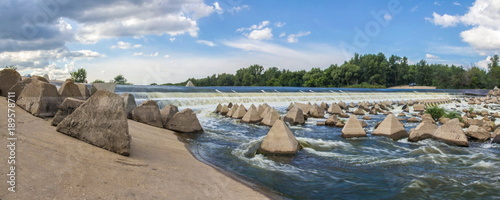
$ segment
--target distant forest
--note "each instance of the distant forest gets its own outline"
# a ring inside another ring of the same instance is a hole
[[[265,68],[259,65],[254,65],[237,70],[236,74],[227,74],[229,73],[216,74],[199,79],[191,78],[184,82],[173,84],[163,84],[166,85],[185,85],[189,80],[196,86],[274,86],[297,87],[343,87],[382,88],[408,84],[413,83],[420,86],[433,86],[443,89],[489,89],[500,84],[500,76],[499,55],[494,55],[490,60],[488,72],[475,66],[465,68],[461,66],[438,64],[429,64],[424,59],[415,64],[408,64],[408,58],[393,55],[388,58],[382,53],[377,54],[369,54],[363,55],[355,54],[353,58],[339,66],[335,64],[323,70],[319,68],[313,68],[308,71],[302,70],[298,71],[280,70],[276,67]]]

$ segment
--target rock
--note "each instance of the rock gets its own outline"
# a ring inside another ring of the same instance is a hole
[[[90,90],[90,95],[92,95],[98,91],[99,90],[103,90],[108,91],[114,93],[114,92],[116,88],[116,83],[92,83],[92,86]]]
[[[397,117],[393,114],[389,114],[382,122],[373,132],[372,135],[385,136],[390,138],[394,140],[398,140],[405,137],[408,137],[409,134],[406,131],[402,123],[398,121]]]
[[[483,121],[478,119],[468,119],[468,123],[470,126],[475,125],[479,126],[483,126]]]
[[[432,138],[434,133],[437,129],[438,128],[436,124],[430,121],[425,121],[425,120],[421,123],[415,128],[411,130],[409,136],[408,141],[413,142],[418,142],[418,141],[430,138]]]
[[[369,116],[363,116],[362,119],[366,120],[370,120],[373,119]]]
[[[324,112],[325,112],[323,108],[322,108],[316,104],[314,104],[311,108],[309,112],[309,115],[314,118],[324,118]]]
[[[242,104],[240,105],[239,105],[237,109],[233,112],[231,117],[235,119],[242,119],[246,113],[247,111],[244,105]]]
[[[491,136],[490,133],[483,128],[476,125],[473,125],[469,127],[466,133],[466,135],[472,138],[476,139],[480,141],[485,141],[489,139],[490,139]]]
[[[369,125],[364,121],[360,121],[362,127],[366,127]]]
[[[320,105],[320,106],[323,110],[327,110],[329,106],[327,106],[329,105],[324,102],[323,101]]]
[[[363,109],[360,108],[356,109],[353,113],[353,114],[358,115],[364,115],[365,113],[365,111]]]
[[[414,117],[412,117],[408,119],[407,118],[406,122],[410,122],[415,123],[416,122],[420,122],[420,120]]]
[[[352,102],[347,106],[351,108],[353,108],[357,106]]]
[[[413,110],[416,112],[425,111],[425,105],[423,104],[414,104],[413,106]]]
[[[227,115],[227,114],[229,111],[229,107],[227,105],[223,105],[220,111],[220,114],[223,115]]]
[[[294,105],[294,107],[297,107],[301,109],[304,115],[309,115],[309,112],[312,107],[311,105],[297,102],[295,102]]]
[[[467,138],[467,137],[464,132],[461,128],[459,124],[459,120],[455,118],[447,122],[442,126],[438,128],[434,134],[434,138],[449,144],[453,144],[455,145],[468,147],[469,145]]]
[[[213,112],[216,113],[220,113],[221,109],[222,109],[222,105],[219,103],[216,107],[215,111]]]
[[[347,104],[344,102],[341,101],[337,104],[339,105],[341,109],[347,109]]]
[[[177,106],[171,105],[167,105],[161,109],[160,112],[162,123],[164,128],[166,128],[166,124],[172,119],[175,114],[179,111]]]
[[[80,91],[80,93],[83,99],[84,100],[88,99],[90,96],[90,91],[87,86],[86,84],[82,83],[76,83],[76,84],[78,87]]]
[[[280,117],[279,113],[275,110],[275,109],[271,108],[270,109],[264,117],[260,123],[260,124],[268,126],[272,126]]]
[[[231,101],[228,105],[228,108],[232,108],[233,106],[232,102]]]
[[[35,79],[29,78],[27,78],[20,81],[19,81],[7,91],[15,94],[13,98],[10,99],[14,99],[16,102],[19,96],[22,91],[26,86],[27,85],[33,81]]]
[[[272,127],[268,133],[264,138],[257,152],[261,154],[280,155],[292,155],[297,153],[301,148],[299,143],[291,131],[285,123],[281,120],[277,120]]]
[[[500,128],[497,128],[494,132],[492,136],[493,140],[492,139],[492,143],[500,143]]]
[[[401,113],[398,114],[398,117],[406,117],[406,115],[405,114],[401,112]]]
[[[340,127],[341,128],[345,126],[345,123],[344,122],[339,120],[335,125],[335,127]]]
[[[304,114],[303,114],[302,110],[298,107],[294,107],[285,115],[284,119],[285,121],[291,124],[304,124],[305,122]]]
[[[228,117],[232,117],[233,113],[235,113],[236,109],[237,110],[239,106],[240,105],[236,104],[234,105],[233,105],[231,109],[227,112],[226,116]]]
[[[198,133],[203,132],[203,129],[196,115],[191,109],[188,108],[176,113],[172,118],[172,119],[168,121],[165,127],[170,130],[183,133]]]
[[[319,126],[324,126],[327,124],[324,122],[317,122],[316,125]]]
[[[370,110],[369,114],[376,115],[378,114],[376,109],[371,109],[373,110]]]
[[[138,122],[144,123],[153,126],[163,128],[163,124],[162,119],[159,108],[156,101],[150,100],[144,102],[140,105],[134,109],[132,111],[132,119]]]
[[[271,107],[267,107],[260,115],[263,119],[267,114],[267,113],[274,108]]]
[[[42,77],[46,80],[49,81],[50,79],[48,75],[49,74],[46,74]]]
[[[447,118],[443,117],[439,119],[439,123],[442,124],[444,124],[450,120],[450,118]]]
[[[339,117],[344,118],[349,118],[349,115],[343,112],[339,114]]]
[[[185,87],[195,87],[195,85],[191,82],[193,81],[188,81]]]
[[[80,88],[71,80],[66,80],[61,86],[58,91],[62,98],[64,99],[68,97],[72,97],[78,99],[82,99],[83,101],[83,97],[80,91]]]
[[[77,109],[58,124],[57,131],[102,148],[123,155],[127,156],[130,154],[129,150],[131,137],[130,137],[128,129],[127,116],[125,110],[123,98],[116,94],[106,91],[97,91],[93,96],[86,101]]]
[[[17,105],[29,112],[35,116],[40,117],[52,117],[57,113],[58,109],[62,102],[62,100],[59,94],[55,85],[41,81],[34,80],[29,84],[25,86],[25,87],[19,95],[17,102]]]
[[[342,113],[342,111],[341,107],[337,104],[333,103],[333,104],[329,106],[331,107],[329,107],[327,112],[331,114],[336,114],[338,115]]]
[[[16,70],[7,68],[0,71],[0,96],[8,97],[8,90],[13,87],[16,83],[22,80],[20,75]],[[19,95],[17,92],[16,96]]]
[[[342,136],[343,138],[362,137],[366,137],[366,133],[363,128],[361,124],[355,115],[351,115],[348,120],[345,124],[341,132],[342,132]]]
[[[129,119],[133,119],[132,114],[132,110],[134,110],[137,106],[135,99],[133,95],[128,93],[125,93],[121,95],[124,100],[126,112],[127,114],[127,118]]]
[[[325,121],[325,125],[330,126],[335,126],[339,120],[338,119],[337,115],[332,115]]]
[[[68,97],[70,98],[67,98],[63,101],[58,110],[51,123],[53,126],[57,126],[61,121],[69,115],[73,113],[79,106],[85,102],[85,101],[79,99]]]
[[[256,108],[253,106],[250,107],[250,108],[243,117],[241,121],[242,122],[251,123],[255,123],[259,122],[264,118],[261,118],[258,112],[257,108]]]
[[[261,105],[260,104],[257,110],[260,117],[261,115],[262,119],[267,113],[264,112],[270,107],[268,104],[265,103]]]

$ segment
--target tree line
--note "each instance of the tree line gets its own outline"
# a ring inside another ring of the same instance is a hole
[[[424,59],[414,64],[408,64],[408,57],[401,57],[393,55],[388,58],[382,53],[366,55],[355,54],[350,60],[345,62],[341,65],[333,64],[323,70],[319,68],[313,68],[308,71],[304,70],[294,71],[272,67],[265,69],[260,65],[254,65],[237,70],[235,74],[224,73],[220,74],[214,74],[201,79],[190,78],[184,82],[173,84],[168,83],[163,85],[184,85],[189,81],[198,86],[274,86],[297,87],[348,87],[381,88],[403,85],[407,85],[413,83],[420,86],[433,86],[443,89],[488,89],[500,85],[500,75],[499,56],[495,55],[491,57],[488,71],[482,69],[476,66],[466,67],[441,64],[429,64]]]

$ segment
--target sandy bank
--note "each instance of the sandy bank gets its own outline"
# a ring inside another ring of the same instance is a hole
[[[0,199],[173,199],[268,199],[264,195],[202,163],[194,158],[173,132],[139,123],[129,120],[128,124],[131,137],[131,157],[125,157],[91,145],[65,135],[56,131],[56,127],[50,125],[50,122],[33,116],[20,108],[16,106],[16,129],[17,133],[16,152],[16,193],[9,192],[7,182],[8,167],[7,163],[9,151],[7,149],[7,104],[3,97],[0,101],[0,134],[2,139],[0,151],[1,174],[0,189]]]

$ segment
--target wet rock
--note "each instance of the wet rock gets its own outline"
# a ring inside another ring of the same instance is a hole
[[[325,125],[330,126],[335,126],[339,120],[338,119],[337,115],[332,115],[325,121]]]
[[[425,111],[425,105],[423,104],[414,104],[413,106],[413,110],[416,112]]]
[[[239,105],[237,109],[232,113],[231,117],[235,119],[242,119],[246,113],[247,111],[244,105],[242,104],[240,105]]]
[[[409,136],[408,141],[413,142],[418,142],[418,141],[430,138],[434,137],[433,136],[433,135],[437,129],[438,128],[436,124],[430,121],[424,121],[421,123],[415,128],[411,130]]]
[[[222,109],[222,105],[219,103],[216,107],[215,111],[213,112],[216,113],[220,113],[221,109]]]
[[[491,136],[489,132],[483,128],[476,125],[473,125],[469,127],[466,133],[466,135],[472,138],[476,139],[480,141],[485,141],[489,139],[490,139]]]
[[[363,109],[360,108],[356,109],[353,113],[353,114],[358,115],[364,115],[365,113],[365,111]]]
[[[406,122],[410,122],[415,123],[416,122],[420,122],[420,120],[414,117],[412,117],[408,119],[407,118]]]
[[[163,128],[163,124],[162,119],[159,108],[156,101],[150,100],[144,102],[140,105],[134,109],[132,111],[132,116],[133,120],[153,126]]]
[[[0,71],[0,96],[8,97],[8,90],[14,86],[17,82],[22,80],[20,75],[16,70],[7,68]],[[15,94],[16,96],[20,94]]]
[[[85,102],[85,101],[79,99],[68,97],[70,98],[67,98],[63,101],[58,110],[51,123],[53,126],[57,126],[61,121],[69,115],[73,113],[77,108]]]
[[[369,116],[363,116],[362,119],[366,120],[370,120],[373,119]]]
[[[327,112],[331,114],[336,114],[338,115],[342,113],[342,111],[341,107],[337,104],[333,103],[335,104],[330,105],[330,107],[329,107]]]
[[[203,132],[203,129],[196,115],[191,109],[188,108],[176,113],[172,118],[172,119],[168,121],[165,127],[170,130],[171,130],[182,133],[199,133]]]
[[[351,115],[345,124],[342,130],[342,136],[343,138],[362,137],[366,137],[366,133],[363,128],[361,124],[355,115]]]
[[[289,111],[288,111],[284,118],[285,121],[291,124],[295,124],[293,125],[300,124],[304,124],[305,122],[304,114],[303,114],[302,110],[298,107],[294,107]]]
[[[271,108],[270,109],[264,117],[261,122],[262,125],[270,126],[274,125],[274,124],[280,117],[279,113],[275,110],[276,109]]]
[[[235,113],[239,106],[240,105],[236,104],[234,105],[233,105],[231,109],[227,112],[226,116],[229,117],[233,117],[231,116]]]
[[[96,146],[119,154],[127,156],[130,154],[129,150],[131,138],[128,131],[127,116],[125,110],[123,98],[116,94],[105,91],[97,91],[93,96],[86,101],[77,109],[58,124],[57,129],[60,132]]]
[[[221,115],[227,115],[229,111],[229,107],[227,105],[223,105],[220,112]]]
[[[406,117],[406,115],[405,114],[401,112],[401,113],[398,114],[398,117]]]
[[[42,81],[33,80],[30,84],[26,85],[20,94],[16,103],[22,108],[29,112],[35,116],[40,117],[53,117],[57,113],[58,109],[62,102],[62,99],[57,91],[56,86]]]
[[[434,138],[449,144],[468,147],[469,145],[467,138],[467,137],[464,132],[461,128],[459,124],[459,120],[457,119],[452,119],[446,123],[442,126],[438,128],[434,134]]]
[[[493,140],[492,139],[492,143],[500,143],[500,128],[497,128],[494,132],[492,136]]]
[[[309,112],[309,115],[314,118],[324,118],[324,112],[325,112],[323,108],[322,108],[316,104],[314,104],[311,108]]]
[[[257,110],[254,106],[251,106],[250,108],[243,117],[241,121],[242,122],[251,123],[255,123],[259,122],[264,118],[261,118]]]
[[[126,93],[125,93],[121,95],[124,100],[126,112],[127,112],[127,118],[129,119],[133,119],[132,114],[132,110],[134,110],[137,106],[135,99],[135,98],[132,94]]]
[[[385,136],[390,138],[394,140],[398,140],[405,137],[408,137],[409,134],[406,131],[402,123],[398,121],[397,117],[393,114],[389,114],[374,131],[371,135],[380,136]]]
[[[299,143],[291,131],[285,123],[281,120],[277,120],[272,127],[268,133],[264,138],[257,152],[261,154],[280,155],[292,155],[297,153],[301,148]]]

